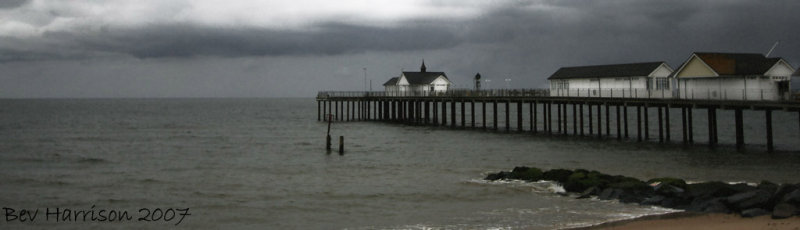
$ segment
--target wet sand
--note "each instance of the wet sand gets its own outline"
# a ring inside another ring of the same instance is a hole
[[[595,226],[580,228],[575,228],[581,230],[608,230],[612,229],[617,230],[650,229],[685,229],[689,230],[696,229],[708,229],[712,230],[735,229],[751,229],[800,230],[800,217],[795,217],[784,219],[772,219],[769,215],[751,218],[744,218],[736,214],[706,214],[686,213],[682,212],[662,215],[650,216],[629,220],[607,223]]]

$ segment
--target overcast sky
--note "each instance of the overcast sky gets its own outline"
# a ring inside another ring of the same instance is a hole
[[[471,79],[478,71],[486,79],[495,79],[488,87],[505,88],[504,79],[509,78],[513,88],[541,88],[546,86],[546,78],[560,67],[566,66],[665,61],[675,69],[695,51],[766,53],[776,41],[781,41],[771,56],[781,56],[795,68],[800,66],[800,0],[753,1],[726,0],[722,1],[674,0],[669,1],[619,0],[595,1],[569,0],[550,1],[498,0],[411,0],[407,1],[345,0],[303,0],[281,1],[249,0],[107,0],[1,0],[0,5],[0,98],[39,97],[314,97],[320,90],[364,90],[364,68],[374,90],[381,90],[383,82],[405,70],[417,70],[423,58],[429,71],[444,71],[458,88],[472,88]]]

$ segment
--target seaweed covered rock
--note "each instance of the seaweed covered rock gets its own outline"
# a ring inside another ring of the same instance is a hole
[[[515,167],[510,174],[508,179],[513,179],[529,181],[537,181],[542,179],[542,177],[543,173],[541,169],[528,167]]]
[[[560,183],[564,183],[568,180],[569,176],[573,174],[573,170],[563,169],[553,169],[544,172],[542,178],[544,180],[555,181]]]
[[[610,200],[614,199],[624,203],[638,203],[644,205],[657,205],[669,208],[683,209],[689,211],[709,213],[728,213],[735,212],[747,217],[757,216],[769,214],[774,218],[786,218],[800,214],[800,185],[794,184],[783,184],[779,185],[768,181],[763,181],[756,186],[751,186],[743,183],[731,184],[717,181],[688,184],[682,179],[666,177],[650,179],[645,182],[633,177],[619,176],[614,176],[584,169],[569,170],[565,169],[555,169],[544,171],[537,168],[527,167],[516,167],[510,172],[503,171],[496,173],[488,174],[485,180],[513,179],[531,181],[546,180],[559,182],[567,192],[580,194],[577,198],[588,198],[596,195],[599,199]]]
[[[664,177],[660,178],[654,178],[647,181],[648,184],[655,186],[660,186],[658,185],[664,186],[668,185],[683,189],[686,189],[687,183],[682,179],[667,177]]]

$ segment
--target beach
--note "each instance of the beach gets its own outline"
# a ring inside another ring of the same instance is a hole
[[[607,223],[594,226],[579,228],[575,230],[602,230],[655,229],[680,229],[689,230],[696,229],[713,230],[746,229],[750,230],[755,229],[772,229],[779,230],[800,229],[800,217],[795,217],[784,219],[773,219],[768,215],[756,217],[748,218],[733,214],[706,214],[681,212],[661,215],[648,216],[634,219]]]

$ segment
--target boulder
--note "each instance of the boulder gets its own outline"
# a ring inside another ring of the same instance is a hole
[[[779,185],[766,180],[763,180],[758,184],[756,188],[767,192],[774,195],[779,187]]]
[[[541,170],[537,168],[523,167],[515,167],[512,171],[509,176],[509,179],[515,179],[529,181],[537,181],[542,179],[543,174]]]
[[[791,204],[785,203],[781,203],[774,206],[772,214],[772,218],[775,219],[781,219],[788,218],[798,213],[798,211],[797,207]]]
[[[782,200],[780,201],[783,203],[789,203],[798,206],[800,206],[800,187],[799,189],[795,189],[795,190],[783,196]]]
[[[726,202],[730,205],[728,206],[736,210],[744,210],[756,208],[762,208],[766,209],[772,207],[768,204],[771,198],[771,194],[765,191],[761,190],[754,190],[735,194],[727,197]]]
[[[600,191],[598,187],[591,187],[582,192],[578,198],[578,199],[582,199],[589,198],[594,195],[596,195],[601,192]]]
[[[506,172],[501,172],[503,171],[496,173],[491,173],[487,175],[484,179],[485,180],[495,181],[497,180],[506,179],[508,173]]]
[[[686,180],[676,178],[664,177],[662,178],[656,178],[648,180],[647,183],[652,185],[653,184],[657,184],[656,186],[662,185],[660,186],[670,185],[678,188],[685,189],[687,185],[685,181]]]
[[[686,189],[685,195],[689,198],[694,199],[700,198],[701,199],[707,199],[717,197],[725,197],[733,195],[739,193],[756,189],[745,184],[738,184],[732,185],[725,183],[717,181],[711,181],[713,182],[708,182],[693,184],[687,184]]]
[[[730,213],[731,211],[723,202],[725,198],[714,198],[710,199],[696,199],[691,202],[686,209],[688,211],[708,213]]]
[[[654,187],[653,189],[656,194],[659,194],[670,197],[675,197],[679,196],[685,192],[685,190],[681,188],[671,184],[666,184],[662,183]]]
[[[620,189],[610,188],[606,188],[598,195],[598,199],[604,200],[619,199],[620,197],[624,192],[624,191]]]
[[[667,198],[661,195],[654,195],[643,200],[640,204],[645,205],[661,205],[662,203],[662,202]]]
[[[750,209],[747,209],[742,211],[741,214],[742,217],[755,217],[769,214],[769,212],[763,209],[759,208],[754,208]]]
[[[603,184],[596,175],[591,173],[585,172],[581,172],[577,170],[570,175],[564,185],[565,190],[569,192],[581,192],[591,187],[597,187],[601,188],[604,186],[600,186]]]
[[[543,173],[542,178],[543,180],[556,181],[560,183],[565,183],[569,177],[571,175],[572,175],[573,171],[565,169],[553,169],[547,171]]]

